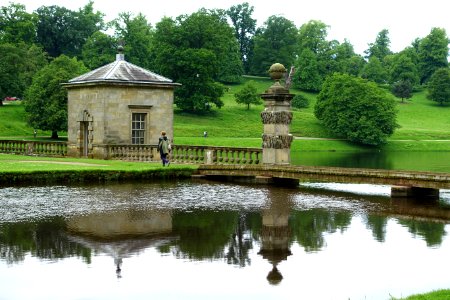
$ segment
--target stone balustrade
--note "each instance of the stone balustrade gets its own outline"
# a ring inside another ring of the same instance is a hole
[[[174,162],[204,164],[259,164],[261,161],[262,149],[258,148],[242,148],[222,147],[200,146],[178,145],[173,145],[170,159]]]
[[[67,143],[63,142],[54,142],[32,141],[8,140],[0,140],[0,152],[3,153],[21,154],[26,155],[56,156],[65,156],[67,153]]]
[[[244,148],[222,147],[182,145],[172,145],[172,150],[170,154],[170,161],[178,163],[207,164],[252,164],[256,165],[261,163],[262,149],[258,148]],[[63,142],[22,141],[10,140],[0,140],[0,153],[10,153],[28,155],[57,156],[63,156],[67,155],[67,143]],[[159,161],[160,159],[156,144],[141,145],[121,144],[115,145],[105,145],[106,150],[106,155],[105,159],[109,159],[131,161]]]
[[[156,157],[159,159],[159,155],[157,151],[157,145],[124,145],[119,144],[115,145],[106,145],[107,151],[107,155],[106,159],[122,160],[131,161],[154,161]]]

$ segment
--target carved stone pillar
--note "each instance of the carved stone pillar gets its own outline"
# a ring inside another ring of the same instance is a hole
[[[264,132],[262,137],[263,159],[263,164],[290,164],[290,147],[294,137],[289,132],[289,126],[292,120],[291,101],[294,95],[289,93],[288,89],[282,86],[279,82],[286,70],[282,64],[276,63],[271,66],[269,70],[271,77],[276,82],[260,96],[264,100],[265,108],[261,115],[262,121],[264,125]]]

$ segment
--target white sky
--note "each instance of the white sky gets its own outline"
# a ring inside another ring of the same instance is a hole
[[[374,1],[354,0],[287,0],[283,1],[253,0],[197,0],[193,1],[171,0],[94,0],[94,8],[106,15],[105,20],[108,21],[117,17],[120,12],[143,13],[151,24],[155,25],[164,16],[173,17],[194,12],[203,7],[227,9],[234,5],[247,2],[254,7],[253,17],[257,20],[258,26],[262,25],[270,15],[280,15],[294,22],[299,27],[310,20],[319,20],[330,26],[328,33],[328,40],[335,39],[342,43],[345,37],[353,44],[357,53],[362,54],[368,47],[368,43],[374,42],[377,35],[382,29],[388,29],[391,42],[391,51],[398,52],[410,45],[415,38],[422,38],[430,33],[431,28],[436,27],[444,28],[450,36],[450,2],[446,0],[378,0]],[[17,0],[12,2],[24,4],[29,12],[34,10],[43,5],[47,6],[54,5],[62,6],[75,11],[86,4],[89,0]],[[2,6],[7,5],[6,0],[1,0]]]

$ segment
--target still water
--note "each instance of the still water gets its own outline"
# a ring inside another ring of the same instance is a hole
[[[450,151],[432,152],[428,151],[408,152],[343,152],[311,152],[291,151],[291,163],[297,165],[318,166],[367,168],[397,170],[425,171],[450,173]]]
[[[450,190],[442,190],[440,202],[424,204],[414,201],[390,200],[390,187],[384,186],[335,184],[303,184],[297,188],[284,188],[225,184],[202,181],[168,182],[79,186],[37,186],[0,188],[0,299],[282,299],[386,299],[450,287],[448,272],[450,268],[450,204]]]

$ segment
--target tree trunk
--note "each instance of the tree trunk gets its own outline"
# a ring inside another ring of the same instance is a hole
[[[58,139],[58,135],[57,131],[53,130],[52,133],[51,139]]]

